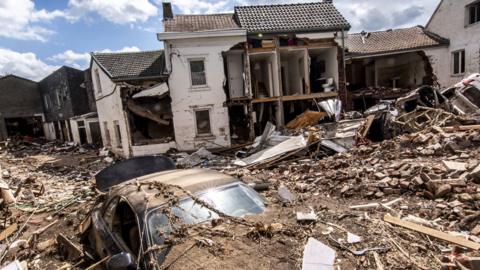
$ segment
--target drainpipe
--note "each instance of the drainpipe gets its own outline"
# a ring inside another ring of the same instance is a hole
[[[343,28],[342,31],[342,52],[343,68],[343,72],[344,88],[345,100],[345,104],[342,106],[346,106],[343,108],[346,108],[348,100],[348,94],[347,87],[346,82],[347,84],[346,75],[346,68],[345,49],[345,33]]]

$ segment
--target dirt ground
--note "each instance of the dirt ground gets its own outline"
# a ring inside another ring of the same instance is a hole
[[[480,135],[477,131],[444,133],[434,129],[417,134],[405,135],[390,141],[360,147],[349,152],[319,160],[305,159],[281,162],[269,169],[246,169],[233,166],[229,154],[217,155],[199,166],[216,168],[249,184],[264,183],[269,187],[261,192],[268,204],[268,209],[263,215],[245,218],[241,224],[227,219],[215,224],[203,224],[189,228],[186,236],[182,238],[169,254],[164,267],[170,269],[301,269],[304,249],[309,237],[317,240],[336,251],[335,269],[438,269],[448,266],[455,270],[459,262],[469,269],[469,258],[479,256],[479,252],[408,229],[393,225],[383,219],[387,214],[428,227],[457,235],[474,243],[480,243],[479,207],[480,187],[476,171],[480,156]],[[16,203],[9,206],[2,204],[2,230],[16,223],[19,229],[1,241],[2,265],[15,259],[28,262],[28,269],[85,269],[95,261],[86,256],[81,259],[69,260],[61,256],[55,239],[61,234],[77,242],[78,225],[87,215],[97,198],[92,179],[96,172],[109,165],[95,148],[90,150],[77,147],[57,147],[53,145],[20,145],[1,147],[0,156],[3,178],[15,195]],[[297,220],[297,212],[316,214],[316,220],[303,222]],[[295,197],[287,201],[278,191],[285,188]],[[348,243],[348,235],[361,237],[358,243]],[[359,255],[353,253],[372,248],[378,249]],[[378,202],[376,206],[354,207]],[[11,248],[14,242],[19,242],[17,248]],[[452,169],[453,164],[461,168]]]

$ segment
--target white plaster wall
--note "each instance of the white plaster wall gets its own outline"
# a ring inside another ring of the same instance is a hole
[[[440,84],[445,87],[449,86],[460,81],[463,77],[472,73],[476,73],[480,72],[480,22],[472,25],[467,25],[468,14],[465,6],[475,1],[471,0],[444,0],[442,4],[432,18],[430,22],[427,26],[428,30],[450,40],[450,47],[445,50],[433,51],[427,50],[427,53],[436,59],[436,63],[434,65],[434,69],[438,74]],[[453,61],[451,53],[465,48],[466,58],[466,70],[465,75],[452,75],[452,71]]]
[[[79,132],[78,125],[77,121],[83,121],[85,122],[86,138],[88,144],[92,144],[93,143],[92,136],[89,124],[93,122],[99,122],[98,118],[83,118],[79,117],[81,118],[70,119],[70,121],[72,132],[73,141],[77,144],[81,144]]]
[[[74,143],[78,144],[82,143],[80,141],[80,137],[78,127],[77,121],[80,119],[70,119],[71,133],[72,133],[73,141]]]
[[[170,93],[172,100],[172,106],[173,118],[177,148],[183,151],[194,150],[204,146],[208,148],[230,147],[229,117],[227,108],[224,103],[226,102],[226,94],[223,86],[226,81],[222,52],[226,52],[233,46],[241,42],[246,42],[246,37],[223,37],[221,38],[204,38],[176,40],[170,40],[166,42],[164,47],[169,49],[166,52],[171,54],[172,68],[169,80]],[[191,87],[189,64],[188,60],[192,58],[205,58],[205,68],[208,87],[197,89]],[[196,123],[194,110],[197,108],[209,108],[212,136],[208,137],[200,137],[196,135]],[[166,59],[170,58],[167,54]]]
[[[119,87],[114,87],[116,86],[97,64],[94,60],[91,69],[95,96],[102,137],[103,145],[111,150],[115,154],[124,157],[131,157],[129,134],[125,115],[122,106]],[[117,142],[115,134],[114,121],[118,121],[119,123],[122,141],[121,142]],[[102,92],[98,93],[98,88],[95,77],[95,70],[99,69],[100,80]],[[104,126],[104,122],[107,122],[110,135],[110,140],[111,144],[108,148],[106,134]],[[121,143],[122,148],[117,147]]]
[[[447,87],[453,84],[453,83],[457,77],[453,76],[452,78],[450,62],[451,61],[450,56],[450,49],[447,47],[439,47],[426,49],[424,51],[428,58],[433,69],[433,73],[437,78],[438,83],[443,87]]]
[[[54,124],[53,122],[44,122],[43,125],[46,140],[52,141],[56,139],[55,133]]]
[[[171,143],[159,144],[152,145],[132,146],[133,157],[134,156],[138,156],[153,155],[162,153],[166,153],[169,149],[174,148],[176,148],[176,143],[174,142],[169,142]]]

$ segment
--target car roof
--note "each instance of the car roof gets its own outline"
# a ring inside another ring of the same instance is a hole
[[[189,193],[194,194],[202,191],[227,185],[238,181],[236,178],[213,170],[197,169],[189,169],[185,170],[174,170],[161,172],[148,175],[137,178],[112,187],[109,191],[109,198],[116,196],[121,196],[125,198],[129,201],[135,212],[139,214],[153,207],[156,207],[169,201],[171,199],[163,195],[168,193],[179,198],[187,197]],[[166,191],[159,189],[154,183],[158,183],[172,187]]]

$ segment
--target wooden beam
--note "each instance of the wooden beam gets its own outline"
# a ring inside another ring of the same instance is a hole
[[[170,123],[170,121],[165,120],[160,117],[149,110],[136,103],[131,99],[130,98],[127,102],[127,106],[130,111],[135,114],[140,116],[151,120],[161,125],[166,125],[167,127]]]
[[[287,96],[275,97],[257,98],[252,100],[252,103],[262,103],[275,102],[280,100],[283,101],[295,101],[300,100],[321,99],[326,99],[338,97],[338,93],[336,92],[329,92],[325,93],[324,92],[320,93],[315,93],[304,95],[295,95]]]
[[[0,233],[0,241],[2,241],[4,240],[15,232],[18,228],[18,224],[16,222],[8,227]]]
[[[453,236],[443,232],[430,228],[416,224],[416,223],[405,221],[390,215],[384,215],[384,221],[418,232],[440,239],[454,244],[472,249],[478,251],[480,248],[480,244],[467,240],[462,237]]]
[[[480,125],[469,125],[467,126],[455,126],[443,127],[444,131],[448,132],[463,131],[478,130],[480,129]]]

